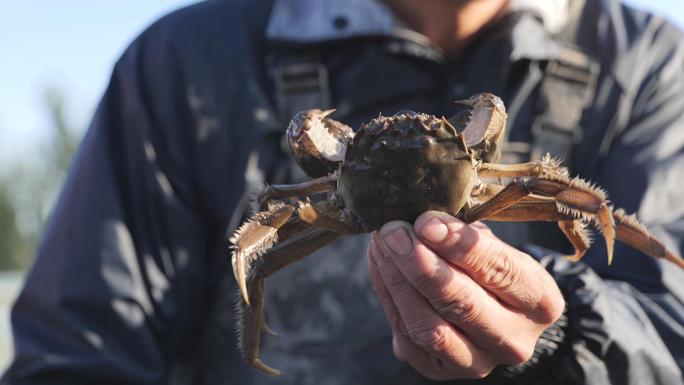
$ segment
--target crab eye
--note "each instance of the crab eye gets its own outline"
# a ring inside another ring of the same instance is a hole
[[[407,115],[413,117],[417,116],[418,114],[414,111],[406,109],[402,110],[401,110],[394,114],[392,117],[397,117],[403,115]]]

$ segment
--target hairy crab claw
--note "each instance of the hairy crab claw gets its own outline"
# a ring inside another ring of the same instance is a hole
[[[326,110],[313,109],[298,113],[291,121],[286,133],[288,141],[298,163],[309,176],[318,177],[327,175],[334,171],[343,159],[346,150],[347,144],[351,142],[354,136],[353,130],[348,126],[327,117],[335,111],[334,109]]]

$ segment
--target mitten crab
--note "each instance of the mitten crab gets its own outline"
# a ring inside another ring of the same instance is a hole
[[[271,274],[327,245],[343,234],[354,234],[377,230],[386,222],[398,219],[411,222],[426,209],[444,211],[468,223],[480,220],[513,221],[556,221],[576,251],[567,258],[578,261],[590,246],[586,225],[593,225],[602,232],[607,245],[608,259],[612,259],[614,238],[620,240],[650,256],[669,260],[684,268],[684,260],[671,252],[631,215],[620,209],[614,210],[601,189],[578,178],[571,178],[566,169],[548,155],[543,160],[517,164],[498,164],[502,148],[506,119],[505,106],[496,95],[479,94],[460,102],[469,108],[450,120],[425,114],[405,111],[390,117],[381,116],[363,125],[355,135],[351,128],[328,117],[333,111],[310,110],[299,113],[291,122],[286,133],[290,146],[301,167],[314,179],[299,184],[266,186],[255,198],[261,210],[234,232],[232,263],[241,294],[239,301],[239,340],[243,355],[250,364],[270,374],[281,374],[258,359],[261,331],[271,332],[264,322],[264,280]],[[313,195],[323,195],[327,199],[312,201]],[[512,181],[504,185],[501,178]]]

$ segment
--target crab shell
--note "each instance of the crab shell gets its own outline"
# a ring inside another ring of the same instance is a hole
[[[402,220],[411,222],[426,209],[457,213],[466,203],[477,180],[476,163],[462,135],[445,119],[425,114],[407,113],[390,117],[379,117],[362,126],[347,149],[340,170],[338,181],[338,191],[346,206],[368,230],[377,230],[385,223],[392,220]]]

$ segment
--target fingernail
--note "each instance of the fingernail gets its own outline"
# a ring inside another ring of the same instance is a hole
[[[385,229],[381,230],[380,235],[389,249],[399,256],[407,256],[412,254],[413,248],[413,242],[408,232],[405,227],[401,226],[400,227]]]
[[[430,242],[437,243],[443,242],[447,238],[448,234],[448,229],[446,224],[436,216],[430,220],[420,229],[420,233],[421,237]]]

